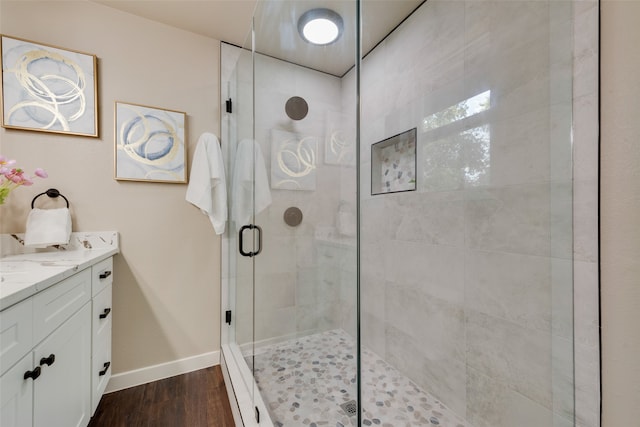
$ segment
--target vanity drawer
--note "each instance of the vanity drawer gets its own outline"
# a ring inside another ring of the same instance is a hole
[[[34,324],[34,342],[39,342],[51,333],[67,319],[69,318],[87,302],[91,299],[91,269],[86,269],[33,296]]]
[[[108,286],[112,284],[113,280],[113,257],[110,257],[96,264],[92,268],[92,295],[95,296]]]
[[[19,360],[32,349],[34,344],[33,335],[33,306],[32,299],[29,298],[1,312],[0,313],[0,375],[4,374],[11,366]]]
[[[112,316],[112,287],[110,284],[109,286],[93,298],[92,330],[92,334],[94,338],[102,336],[105,332],[105,329],[109,328],[108,335],[110,340],[110,327]]]
[[[93,350],[92,348],[91,385],[92,389],[91,396],[91,414],[93,415],[111,377],[112,370],[111,363],[111,319],[102,331],[101,336],[96,340],[94,335]]]

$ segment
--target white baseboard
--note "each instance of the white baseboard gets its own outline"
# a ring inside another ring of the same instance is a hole
[[[202,369],[220,364],[220,350],[211,352],[173,361],[112,375],[104,393],[109,393],[143,384]]]

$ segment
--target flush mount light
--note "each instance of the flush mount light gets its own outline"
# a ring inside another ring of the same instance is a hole
[[[326,45],[335,42],[341,36],[343,29],[343,21],[340,15],[332,10],[324,8],[317,8],[305,12],[300,18],[298,22],[298,29],[299,33],[304,40],[315,45]]]

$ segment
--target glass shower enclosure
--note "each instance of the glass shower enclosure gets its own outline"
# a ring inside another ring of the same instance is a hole
[[[386,426],[567,427],[575,425],[573,376],[572,155],[573,4],[565,1],[470,1],[436,0],[298,1],[259,0],[245,47],[221,44],[222,141],[229,186],[229,221],[224,243],[222,355],[242,424],[268,426]],[[301,38],[299,19],[310,10],[320,8],[341,16],[339,40],[317,46]]]
[[[237,366],[252,410],[241,418],[260,419],[260,425],[300,424],[315,411],[331,412],[327,419],[336,419],[347,425],[357,409],[356,282],[356,97],[355,86],[344,88],[340,77],[356,63],[356,2],[338,2],[331,7],[344,18],[340,41],[311,51],[314,67],[297,65],[296,56],[310,45],[299,37],[297,27],[288,28],[293,15],[301,15],[309,5],[304,2],[265,1],[258,4],[247,46],[222,45],[223,143],[230,182],[230,219],[226,240],[228,257],[225,261],[230,318],[223,331],[226,350]],[[347,412],[334,404],[345,404]],[[274,26],[282,28],[282,32],[273,31]]]

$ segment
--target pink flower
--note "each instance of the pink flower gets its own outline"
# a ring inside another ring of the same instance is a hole
[[[8,159],[4,156],[0,155],[0,165],[5,166],[10,166],[16,163],[16,160],[6,160]]]
[[[12,182],[18,185],[21,185],[23,180],[23,177],[20,175],[16,174],[12,174],[9,178]]]
[[[21,185],[30,186],[34,184],[33,177],[47,178],[48,174],[42,168],[37,168],[34,172],[34,176],[31,177],[25,176],[23,168],[9,168],[17,162],[14,160],[9,160],[4,156],[0,155],[0,205],[4,203],[10,192]]]

